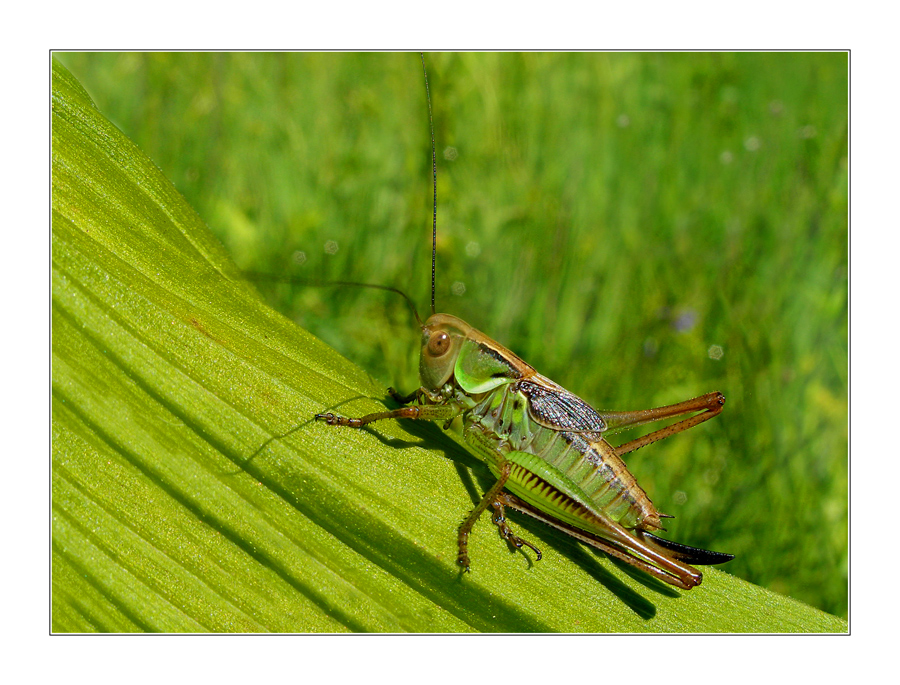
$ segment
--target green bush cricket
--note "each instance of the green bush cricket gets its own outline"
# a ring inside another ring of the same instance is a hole
[[[436,208],[436,152],[432,122],[433,207],[431,316],[423,323],[407,295],[423,336],[419,370],[422,386],[407,397],[389,389],[402,408],[350,418],[322,412],[314,417],[330,425],[360,428],[379,419],[398,418],[444,422],[447,429],[455,417],[462,420],[464,440],[497,479],[458,530],[458,564],[469,571],[468,538],[475,523],[489,507],[502,538],[521,550],[524,545],[541,557],[539,549],[513,533],[505,519],[506,506],[525,513],[663,581],[686,590],[701,584],[702,574],[689,564],[709,565],[727,562],[734,556],[691,547],[656,537],[666,515],[659,512],[623,462],[623,455],[697,425],[721,413],[725,397],[716,391],[677,404],[641,411],[599,411],[541,374],[511,351],[455,316],[435,312]],[[630,428],[683,415],[685,419],[615,447],[605,437]],[[423,54],[422,61],[430,119],[431,103]]]

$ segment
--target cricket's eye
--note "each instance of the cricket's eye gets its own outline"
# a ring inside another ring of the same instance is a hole
[[[428,341],[427,350],[432,357],[438,357],[442,356],[448,352],[451,346],[450,336],[445,332],[441,331],[433,334]]]

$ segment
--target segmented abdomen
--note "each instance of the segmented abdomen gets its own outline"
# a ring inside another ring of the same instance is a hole
[[[661,528],[659,513],[612,446],[602,438],[600,432],[574,432],[549,428],[539,423],[532,414],[529,398],[518,383],[511,383],[476,398],[477,402],[463,417],[467,425],[478,423],[503,454],[515,450],[533,454],[554,467],[570,479],[596,508],[608,518],[627,528],[639,527],[648,530]]]

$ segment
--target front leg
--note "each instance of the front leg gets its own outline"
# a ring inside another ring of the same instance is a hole
[[[433,421],[451,420],[460,412],[454,408],[446,405],[428,405],[405,407],[388,411],[371,413],[358,418],[350,418],[334,414],[330,412],[315,415],[315,420],[320,420],[329,425],[359,428],[375,421],[393,418],[402,418]]]
[[[344,426],[355,428],[360,428],[375,421],[393,418],[402,418],[431,421],[447,421],[451,420],[460,413],[461,409],[447,404],[426,404],[422,405],[405,406],[398,409],[368,414],[358,418],[351,418],[338,415],[328,412],[314,415],[315,420],[324,422],[329,425]],[[407,396],[400,395],[393,388],[389,388],[389,394],[397,401],[402,404],[406,404],[416,399],[424,396],[432,401],[436,401],[433,394],[422,388]]]

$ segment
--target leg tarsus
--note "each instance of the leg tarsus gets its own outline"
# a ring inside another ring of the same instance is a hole
[[[521,550],[522,546],[527,546],[535,553],[537,562],[541,560],[542,556],[541,550],[526,540],[513,534],[506,520],[504,506],[498,499],[490,504],[495,510],[492,519],[493,523],[498,526],[499,531],[502,538],[513,545],[516,549]]]

